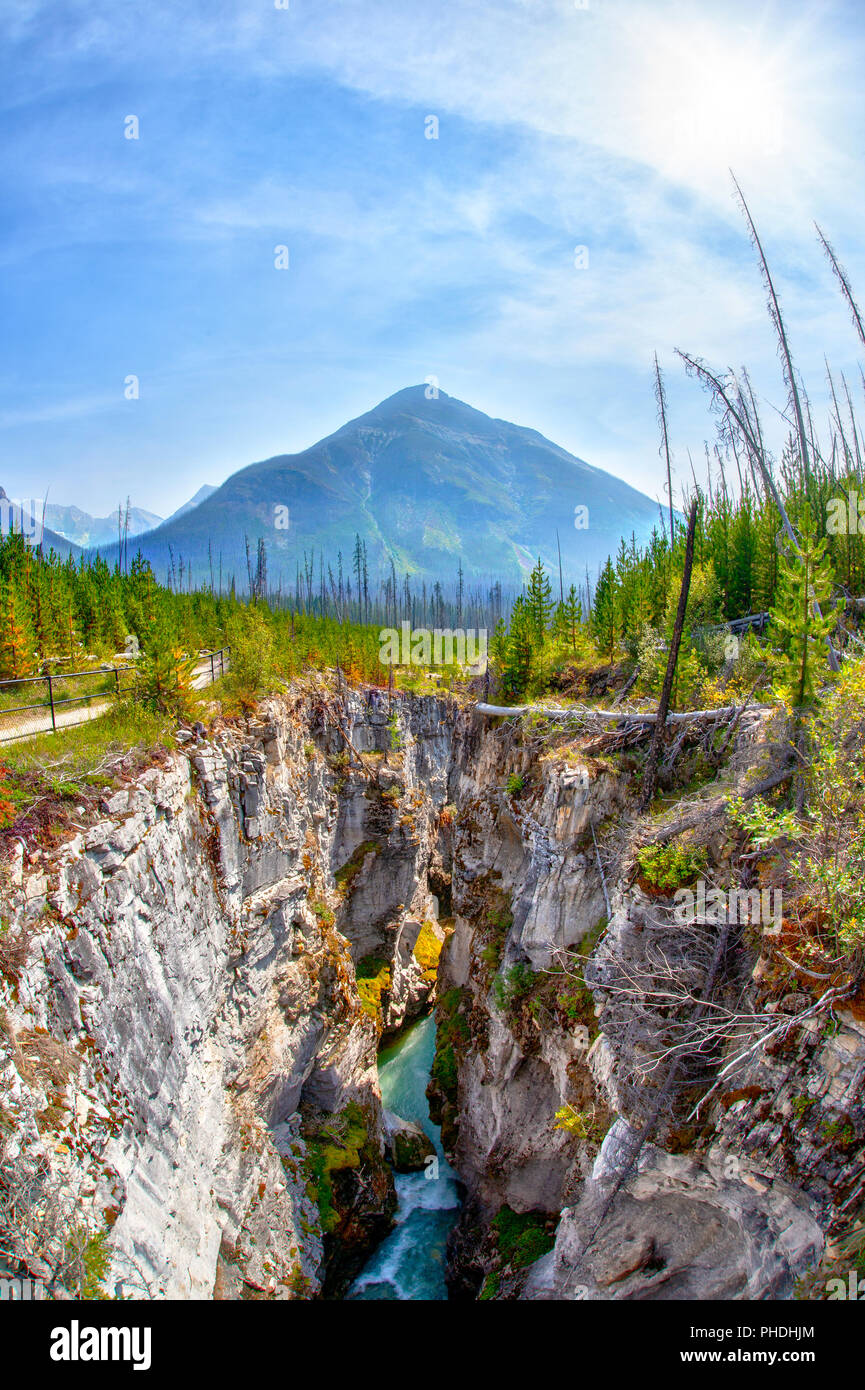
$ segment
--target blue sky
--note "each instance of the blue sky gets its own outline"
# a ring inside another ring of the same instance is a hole
[[[303,448],[402,387],[435,375],[442,389],[490,413],[531,427],[655,496],[661,475],[650,372],[655,348],[666,368],[678,475],[713,435],[704,397],[675,363],[675,346],[700,354],[719,367],[747,363],[765,400],[768,430],[780,440],[784,394],[755,263],[729,189],[731,164],[748,196],[775,271],[797,358],[820,418],[825,409],[823,355],[858,384],[857,343],[811,225],[819,219],[865,299],[862,67],[865,14],[860,3],[669,3],[653,0],[439,0],[290,0],[286,10],[267,0],[6,0],[0,18],[6,84],[0,94],[0,159],[5,196],[0,214],[0,482],[11,496],[43,496],[105,514],[123,497],[165,515],[196,490],[257,459]],[[274,268],[275,246],[289,247],[290,269]],[[139,118],[139,140],[124,138],[126,116]],[[140,399],[124,399],[124,380],[136,375]],[[428,115],[439,118],[438,140],[424,138]],[[576,268],[575,247],[588,247],[588,266]]]

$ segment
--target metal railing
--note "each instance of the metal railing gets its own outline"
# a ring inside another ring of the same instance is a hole
[[[121,680],[124,675],[135,672],[135,665],[101,667],[79,672],[55,672],[0,681],[0,741],[42,733],[56,732],[60,728],[83,721],[63,718],[63,711],[75,706],[83,706],[89,711],[94,701],[103,702],[104,707],[93,711],[87,718],[106,711],[112,701],[132,687]],[[218,650],[198,653],[193,674],[194,683],[199,687],[209,685],[226,673],[229,648],[225,647]],[[91,682],[91,688],[80,693],[67,693],[75,689],[68,682]],[[36,697],[25,703],[5,704],[6,697],[25,699],[29,691]]]
[[[130,666],[119,667],[104,667],[82,672],[59,672],[0,681],[0,733],[10,737],[27,733],[32,726],[40,726],[35,731],[56,732],[58,727],[58,713],[72,706],[89,706],[93,700],[109,701],[122,692],[121,675],[135,669]],[[37,697],[25,703],[5,704],[7,694],[24,698],[31,692]],[[89,682],[92,688],[74,693],[66,693],[74,688],[73,682]]]
[[[226,667],[225,662],[225,657],[231,649],[227,647],[223,647],[217,651],[212,651],[200,655],[209,657],[211,682],[212,683],[218,678],[216,673],[215,666],[216,657],[218,658],[220,667],[219,676],[224,675]]]

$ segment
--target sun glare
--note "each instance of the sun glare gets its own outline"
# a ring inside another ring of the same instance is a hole
[[[638,106],[644,139],[651,142],[655,164],[669,175],[692,178],[702,170],[714,174],[718,168],[752,166],[779,159],[790,137],[790,77],[779,49],[762,51],[755,40],[698,28],[659,39],[650,61],[645,64]]]

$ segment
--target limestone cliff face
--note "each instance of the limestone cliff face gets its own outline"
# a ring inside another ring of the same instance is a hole
[[[583,1087],[585,1048],[580,1051],[573,1024],[552,999],[545,999],[532,1015],[495,1005],[495,990],[515,972],[540,978],[580,945],[605,914],[603,889],[590,829],[624,804],[623,788],[617,775],[575,762],[536,762],[508,727],[486,731],[477,719],[460,725],[455,753],[459,812],[453,850],[453,897],[456,927],[443,963],[441,991],[459,991],[458,1015],[465,1019],[470,1046],[457,1046],[459,1069],[458,1124],[452,1134],[454,1159],[474,1198],[486,1205],[560,1209],[575,1180],[573,1146],[564,1132],[554,1128],[555,1113]],[[510,795],[508,778],[522,778],[524,787]]]
[[[628,757],[601,761],[583,756],[579,739],[551,754],[549,741],[467,719],[459,725],[454,753],[459,807],[453,850],[454,932],[442,957],[438,1052],[430,1094],[443,1122],[443,1137],[469,1193],[451,1246],[451,1289],[457,1296],[549,1299],[790,1298],[797,1280],[819,1261],[830,1220],[861,1193],[865,1027],[848,1007],[768,1039],[747,1035],[747,1015],[768,1008],[783,1017],[804,1007],[795,997],[766,999],[762,978],[770,969],[758,937],[744,935],[724,956],[719,1002],[746,1017],[736,1036],[672,1075],[666,1061],[654,1075],[644,1067],[668,1027],[659,958],[676,985],[699,991],[707,976],[707,960],[688,957],[690,937],[670,924],[671,901],[648,898],[635,880],[633,838],[638,822],[630,797]],[[502,1207],[535,1226],[524,1256],[502,1258]],[[732,872],[719,816],[707,824],[709,859],[720,882]],[[732,762],[739,771],[760,760],[762,729],[754,722],[741,732]],[[713,1089],[712,1082],[740,1051],[743,1055]],[[613,991],[613,982],[633,988],[633,1001]],[[598,866],[606,864],[608,906]],[[692,1104],[710,1091],[695,1117]]]
[[[383,1131],[375,1062],[381,1027],[393,1027],[426,1002],[431,971],[413,952],[420,933],[442,938],[427,870],[447,881],[439,844],[439,817],[446,798],[453,712],[444,700],[396,700],[391,721],[386,698],[312,688],[264,704],[255,720],[217,730],[208,741],[193,740],[104,799],[104,817],[55,850],[17,850],[4,875],[5,969],[0,978],[0,1158],[6,1171],[32,1175],[42,1198],[17,1212],[18,1255],[39,1273],[39,1248],[58,1250],[58,1231],[106,1232],[111,1261],[108,1283],[129,1295],[179,1298],[312,1296],[324,1286],[337,1293],[388,1227],[394,1203],[392,1178],[383,1158]],[[384,963],[380,1016],[358,989],[356,969],[370,955]]]

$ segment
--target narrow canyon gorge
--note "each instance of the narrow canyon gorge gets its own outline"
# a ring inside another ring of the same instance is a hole
[[[100,817],[83,815],[73,836],[41,851],[16,843],[5,873],[2,910],[7,951],[0,986],[0,1124],[20,1182],[19,1257],[35,1275],[51,1227],[78,1226],[105,1245],[104,1288],[130,1298],[303,1299],[377,1296],[384,1245],[418,1205],[438,1214],[419,1239],[440,1245],[442,1298],[549,1300],[789,1298],[823,1257],[829,1219],[859,1178],[865,1024],[849,1006],[731,1047],[715,1042],[699,1022],[710,1006],[757,1018],[772,983],[758,932],[714,954],[670,920],[669,904],[642,887],[634,866],[634,777],[627,755],[593,756],[584,738],[546,738],[528,725],[490,719],[449,697],[414,696],[309,679],[264,702],[249,717],[182,734],[179,746],[104,794]],[[427,1069],[430,1118],[401,1114],[376,1063],[419,1028],[414,1080]],[[729,787],[760,759],[766,721],[745,718],[719,776]],[[731,849],[720,816],[702,829],[707,861],[722,870]],[[692,1031],[671,1032],[670,981],[695,1000]],[[780,997],[770,1002],[781,1022],[803,1003]]]

